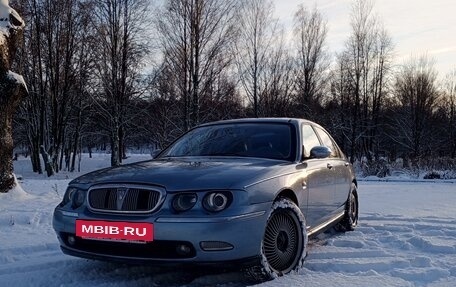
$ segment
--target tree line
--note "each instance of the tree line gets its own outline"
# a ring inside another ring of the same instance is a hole
[[[128,148],[140,147],[163,148],[178,136],[196,125],[213,120],[246,117],[297,117],[316,121],[327,128],[352,161],[363,158],[372,161],[384,157],[392,160],[400,156],[416,165],[422,158],[439,157],[456,157],[456,70],[441,80],[438,76],[431,57],[420,55],[400,64],[394,62],[394,42],[379,18],[375,16],[373,2],[366,0],[353,0],[350,18],[351,31],[342,50],[334,55],[330,53],[327,44],[328,22],[317,8],[296,7],[292,27],[283,27],[275,16],[272,0],[166,0],[162,3],[145,0],[18,0],[10,2],[22,15],[26,23],[22,47],[15,55],[17,65],[21,67],[29,92],[15,115],[14,126],[15,145],[29,152],[34,172],[51,174],[63,170],[76,171],[82,151],[107,150],[111,153],[111,166],[122,164]]]

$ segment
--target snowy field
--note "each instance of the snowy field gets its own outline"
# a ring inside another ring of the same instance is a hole
[[[359,183],[360,209],[360,225],[355,231],[344,234],[324,234],[310,241],[309,251],[305,266],[300,272],[258,285],[265,286],[456,286],[456,184],[445,182],[385,182],[365,181]],[[51,179],[31,173],[29,160],[22,159],[15,163],[16,172],[22,176],[21,185],[24,191],[16,190],[8,194],[0,194],[0,286],[248,286],[241,273],[221,270],[180,270],[147,266],[133,266],[93,261],[66,256],[61,253],[51,224],[53,208],[60,202],[67,184],[74,175],[63,173]],[[82,164],[84,171],[100,168],[109,163],[109,155],[98,155],[92,159],[84,158]],[[131,156],[127,161],[146,160],[150,156]]]

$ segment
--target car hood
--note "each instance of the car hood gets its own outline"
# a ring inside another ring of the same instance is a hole
[[[287,162],[274,160],[253,158],[215,158],[193,157],[191,158],[170,158],[147,161],[111,168],[95,171],[77,178],[70,183],[70,185],[80,185],[86,188],[96,184],[115,183],[127,183],[148,184],[157,185],[165,188],[169,191],[178,190],[237,189],[241,189],[248,185],[274,177],[284,173],[289,173],[291,163]]]

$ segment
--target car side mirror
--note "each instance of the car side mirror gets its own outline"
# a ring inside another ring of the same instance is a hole
[[[322,159],[327,158],[331,155],[332,152],[330,148],[325,146],[316,146],[312,148],[310,152],[310,158]]]
[[[158,150],[154,150],[151,154],[152,158],[155,159],[162,150],[160,149],[156,149]]]

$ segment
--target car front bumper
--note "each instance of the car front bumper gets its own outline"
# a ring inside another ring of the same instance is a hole
[[[180,217],[174,215],[142,216],[111,216],[91,213],[87,211],[79,213],[66,211],[58,207],[54,210],[53,226],[57,234],[63,252],[70,255],[86,258],[133,263],[193,263],[218,263],[227,262],[250,261],[257,257],[260,253],[261,244],[268,215],[270,203],[264,203],[251,206],[243,213],[230,216]],[[127,242],[84,239],[75,236],[75,223],[77,219],[92,220],[126,221],[131,222],[148,222],[154,224],[154,240],[147,244]]]

